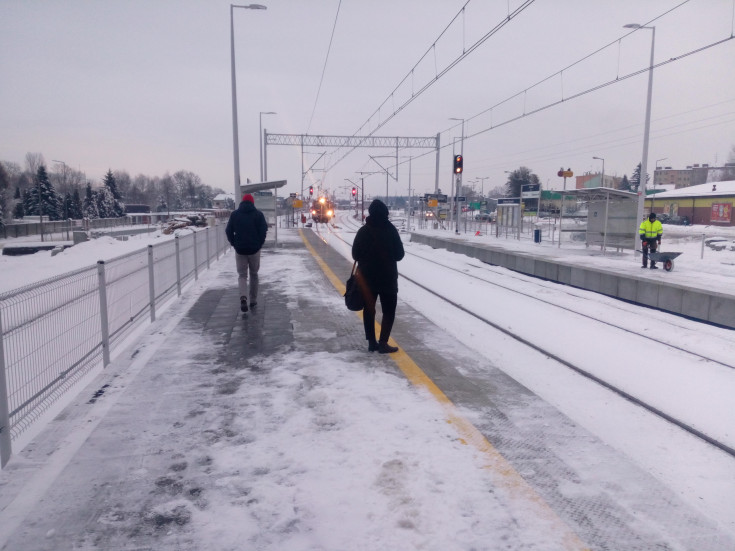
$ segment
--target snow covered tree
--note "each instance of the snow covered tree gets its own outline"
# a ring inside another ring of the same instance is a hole
[[[73,219],[81,219],[84,217],[83,212],[83,204],[78,189],[75,189],[71,197],[71,203],[69,211],[68,216]]]
[[[40,165],[37,171],[35,185],[27,190],[27,194],[24,195],[24,209],[26,215],[42,215],[46,217],[50,220],[61,220],[62,206],[61,201],[57,194],[48,177],[45,165]]]
[[[85,192],[85,197],[82,204],[83,213],[83,217],[90,219],[95,219],[99,218],[99,212],[97,208],[97,204],[95,196],[95,192],[92,190],[90,181],[89,183],[88,181]]]
[[[104,187],[98,193],[98,207],[101,200],[105,207],[100,208],[100,216],[105,218],[120,217],[124,216],[125,209],[122,201],[122,197],[117,187],[117,182],[110,168],[105,176],[103,181]],[[105,197],[99,197],[102,192]],[[104,209],[105,216],[101,215]],[[109,193],[104,192],[105,188]]]
[[[158,201],[157,207],[156,208],[156,212],[168,212],[168,206],[164,196],[159,196]]]
[[[117,212],[117,206],[119,205],[115,200],[113,194],[108,186],[103,186],[94,193],[98,212],[100,218],[114,218],[120,216]]]

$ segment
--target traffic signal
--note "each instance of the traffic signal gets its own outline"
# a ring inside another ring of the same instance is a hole
[[[455,155],[454,158],[454,174],[458,174],[462,173],[463,169],[463,156],[461,155]]]
[[[355,196],[356,196],[357,192],[356,188],[354,186],[352,189],[352,195]]]
[[[309,194],[312,195],[313,195],[313,186],[310,186],[309,189]]]

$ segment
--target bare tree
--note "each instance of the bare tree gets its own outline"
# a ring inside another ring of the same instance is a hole
[[[36,175],[40,166],[45,165],[44,156],[40,153],[35,153],[29,152],[25,154],[26,171],[32,175]]]

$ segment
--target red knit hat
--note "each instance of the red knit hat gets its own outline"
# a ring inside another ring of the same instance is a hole
[[[246,194],[242,197],[242,201],[247,202],[253,203],[254,205],[254,199],[252,195],[250,194]]]

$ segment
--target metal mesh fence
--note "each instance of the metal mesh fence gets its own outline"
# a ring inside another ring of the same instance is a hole
[[[58,395],[73,384],[99,361],[101,352],[98,273],[95,266],[11,292],[0,296],[4,361],[7,389],[7,399],[12,437],[16,437],[53,403]]]
[[[0,450],[4,464],[9,456],[10,442],[27,429],[53,404],[93,368],[109,361],[110,352],[138,325],[155,317],[155,308],[179,293],[184,284],[195,277],[197,270],[206,267],[229,247],[224,234],[224,224],[152,246],[111,260],[8,292],[0,295]]]

